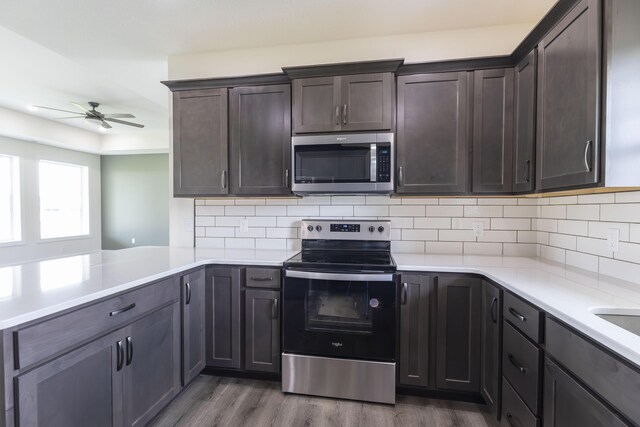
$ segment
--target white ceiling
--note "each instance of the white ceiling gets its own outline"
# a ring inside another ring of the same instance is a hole
[[[168,55],[301,43],[523,23],[537,23],[556,0],[196,0],[114,0],[107,2],[95,0],[2,0],[0,4],[0,53],[3,59],[0,69],[0,106],[21,110],[31,103],[72,110],[67,102],[97,101],[103,105],[103,112],[131,112],[151,130],[167,129],[167,89],[158,82],[166,77]],[[79,120],[68,123],[93,131],[97,129]],[[114,127],[112,133],[135,132],[134,128]],[[60,116],[40,111],[33,113],[49,118]]]

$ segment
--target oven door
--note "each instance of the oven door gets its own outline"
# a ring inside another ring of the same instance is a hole
[[[342,274],[286,270],[283,291],[283,349],[285,353],[386,361],[395,361],[396,301],[396,288],[393,274]]]

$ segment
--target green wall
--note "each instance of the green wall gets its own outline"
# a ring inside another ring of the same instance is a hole
[[[151,154],[149,155],[123,155],[101,156],[102,216],[102,249],[121,249],[135,246],[156,245],[169,245],[169,175],[168,154]],[[137,241],[134,245],[131,241],[132,237]]]

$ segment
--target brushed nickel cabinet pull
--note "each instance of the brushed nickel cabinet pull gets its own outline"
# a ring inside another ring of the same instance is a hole
[[[117,351],[117,355],[116,353],[117,359],[117,371],[119,371],[122,369],[124,362],[124,354],[123,345],[121,340],[120,340],[116,342]]]
[[[525,179],[527,183],[529,183],[531,178],[530,171],[531,173],[531,167],[530,169],[531,163],[530,159],[529,161],[528,159],[526,162]]]
[[[290,173],[289,169],[286,169],[285,172],[285,186],[288,188],[290,188]]]
[[[340,106],[338,105],[336,105],[335,112],[335,124],[338,125],[340,124]]]
[[[407,295],[408,283],[404,282],[402,285],[402,292],[401,305],[406,305],[407,301]]]
[[[134,303],[131,304],[121,309],[115,310],[110,312],[109,315],[110,317],[116,316],[132,309],[136,307],[136,304]]]
[[[398,169],[398,185],[401,186],[403,185],[403,168],[401,165]]]
[[[126,341],[127,351],[126,364],[128,367],[131,363],[133,358],[133,347],[132,340],[131,336],[127,336]]]
[[[227,172],[228,171],[224,170],[222,172],[222,179],[221,177],[222,183],[222,188],[225,189],[226,189],[227,185]]]
[[[343,123],[345,126],[348,122],[347,117],[347,104],[344,104],[343,107]]]
[[[590,149],[592,145],[592,141],[588,140],[585,145],[584,152],[584,161],[585,167],[587,172],[591,172],[591,165],[589,161],[589,155]]]

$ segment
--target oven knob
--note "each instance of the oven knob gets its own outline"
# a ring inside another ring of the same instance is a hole
[[[319,225],[316,226],[316,231],[320,232],[321,230],[322,232],[322,227]]]
[[[368,227],[369,232],[373,233],[375,231],[375,227],[373,226],[369,226],[369,229]]]
[[[379,226],[378,229],[379,232],[381,233],[385,230],[383,226]]]
[[[314,226],[310,225],[308,227],[307,225],[307,229],[309,232],[313,231],[313,227]]]

